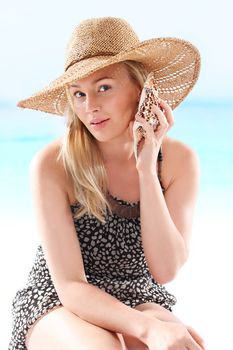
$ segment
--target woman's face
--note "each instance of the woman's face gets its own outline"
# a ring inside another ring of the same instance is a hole
[[[133,119],[136,113],[141,90],[139,86],[130,76],[125,65],[121,63],[104,68],[83,79],[71,84],[69,88],[72,97],[74,110],[78,117],[96,139],[101,142],[109,141],[125,134],[130,121]]]

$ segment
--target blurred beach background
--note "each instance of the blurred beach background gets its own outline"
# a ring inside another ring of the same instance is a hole
[[[233,278],[232,230],[233,224],[233,70],[232,66],[233,54],[230,33],[231,14],[233,9],[230,1],[199,1],[187,2],[183,0],[159,2],[151,0],[143,3],[121,0],[114,2],[102,0],[79,3],[71,0],[59,3],[52,1],[14,1],[0,3],[0,29],[1,55],[0,74],[1,78],[0,95],[0,235],[0,274],[1,278],[0,301],[0,319],[2,327],[0,342],[0,349],[7,349],[11,330],[11,302],[17,290],[24,287],[27,275],[32,265],[39,240],[34,222],[29,184],[28,168],[33,155],[48,143],[62,135],[65,125],[64,118],[34,111],[23,110],[16,107],[17,101],[28,96],[42,88],[62,73],[66,43],[75,25],[83,19],[91,17],[109,16],[122,17],[129,21],[142,40],[166,36],[179,37],[190,41],[199,48],[202,58],[202,68],[200,77],[194,89],[183,103],[174,111],[175,123],[169,135],[188,144],[197,152],[200,161],[201,177],[199,196],[196,208],[191,245],[190,258],[175,280],[167,285],[168,290],[176,295],[178,302],[173,311],[186,323],[191,325],[198,330],[206,341],[207,350],[231,349],[231,345]]]

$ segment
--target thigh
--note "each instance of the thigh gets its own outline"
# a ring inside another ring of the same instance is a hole
[[[59,307],[52,310],[40,318],[29,330],[26,339],[26,346],[28,350],[76,350],[80,349],[84,350],[115,349],[124,350],[123,344],[124,343],[120,335],[91,324],[83,320],[67,309],[63,307]]]

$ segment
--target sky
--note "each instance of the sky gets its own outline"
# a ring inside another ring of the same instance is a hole
[[[62,1],[48,0],[35,1],[31,0],[0,0],[0,40],[1,44],[0,57],[0,74],[1,78],[0,91],[0,101],[9,101],[13,102],[29,96],[43,87],[63,73],[64,57],[65,48],[71,33],[76,25],[83,19],[94,17],[110,16],[121,17],[129,21],[141,40],[159,37],[178,37],[192,42],[200,51],[202,59],[202,66],[199,80],[191,94],[190,98],[232,99],[233,95],[233,48],[231,34],[233,5],[231,0],[197,0],[193,1],[183,0],[158,1],[154,0],[141,1],[131,0],[120,0],[116,1],[96,0],[77,1],[71,0]]]

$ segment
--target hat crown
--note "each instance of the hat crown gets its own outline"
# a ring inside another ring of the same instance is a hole
[[[87,58],[96,56],[115,55],[139,44],[139,38],[128,23],[123,19],[111,17],[104,17],[100,18],[88,19],[81,22],[75,29],[71,37],[66,50],[65,71],[74,63]]]

